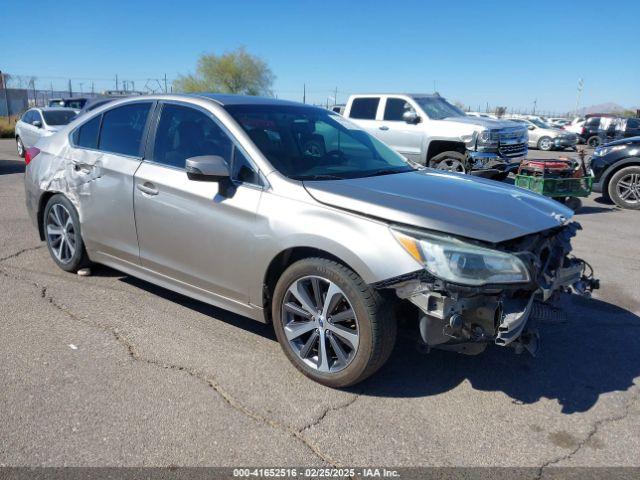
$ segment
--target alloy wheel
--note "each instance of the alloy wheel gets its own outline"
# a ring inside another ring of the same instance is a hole
[[[285,335],[292,350],[307,366],[324,373],[333,373],[341,371],[351,363],[357,352],[359,341],[359,331],[357,317],[348,298],[339,286],[327,279],[316,276],[306,276],[295,281],[288,289],[284,297],[281,308],[281,316]]]
[[[46,230],[48,243],[54,255],[61,263],[66,264],[71,262],[75,254],[77,245],[76,232],[72,217],[66,207],[59,203],[55,203],[49,210],[46,223]]]
[[[452,158],[445,158],[437,164],[437,169],[442,170],[461,173],[465,173],[465,169],[463,164],[459,160]]]
[[[631,173],[624,176],[616,183],[616,190],[620,199],[626,203],[632,204],[636,204],[640,202],[640,174],[636,173]]]
[[[540,149],[544,150],[546,151],[551,149],[552,145],[552,143],[550,139],[543,139],[540,143]]]

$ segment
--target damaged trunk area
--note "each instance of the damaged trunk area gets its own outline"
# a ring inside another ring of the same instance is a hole
[[[571,255],[571,239],[581,227],[578,223],[574,222],[561,227],[548,230],[498,244],[494,248],[517,256],[527,265],[531,280],[528,284],[506,285],[487,285],[480,287],[470,287],[446,282],[431,275],[425,270],[380,283],[376,287],[394,291],[398,298],[413,305],[418,312],[419,344],[425,352],[435,348],[473,355],[480,353],[491,343],[514,348],[517,354],[527,351],[534,355],[538,347],[538,334],[535,328],[535,317],[547,317],[558,314],[553,304],[559,293],[569,293],[589,296],[592,290],[599,288],[598,280],[594,279],[592,269],[586,262]]]

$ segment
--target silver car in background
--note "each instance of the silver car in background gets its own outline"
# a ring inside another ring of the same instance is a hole
[[[44,108],[33,108],[26,111],[16,123],[15,130],[16,149],[19,156],[24,157],[27,149],[35,145],[40,138],[52,135],[71,121],[77,114],[78,110],[67,108],[46,107]]]
[[[530,118],[513,118],[512,121],[524,123],[528,127],[529,147],[545,151],[557,149],[575,148],[579,141],[578,137],[575,133],[567,131],[558,127],[554,127],[535,117]]]
[[[584,273],[584,262],[568,255],[578,225],[569,221],[573,212],[553,200],[497,182],[417,167],[333,111],[267,98],[204,94],[147,96],[114,101],[86,114],[30,151],[25,177],[27,208],[56,265],[71,273],[95,261],[183,294],[272,325],[285,354],[302,373],[328,386],[341,387],[360,382],[384,364],[395,345],[398,311],[409,317],[417,338],[427,348],[441,348],[469,354],[480,353],[489,343],[534,351],[538,336],[527,326],[534,302],[547,301],[555,292],[571,288],[582,293],[597,285]]]

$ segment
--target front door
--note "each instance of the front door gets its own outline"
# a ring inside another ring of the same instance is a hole
[[[401,98],[387,97],[386,99],[379,138],[399,153],[407,158],[416,162],[424,163],[426,159],[421,158],[424,136],[423,127],[419,124],[409,124],[403,120],[403,113],[407,111],[415,111],[413,107],[405,100]]]
[[[213,294],[223,300],[230,300],[244,304],[248,302],[248,279],[251,274],[251,255],[256,241],[254,235],[257,209],[262,190],[260,177],[241,150],[210,112],[185,104],[165,102],[162,106],[150,156],[142,163],[135,176],[134,205],[142,266],[204,294]],[[186,158],[204,155],[217,155],[223,157],[231,167],[232,178],[229,183],[189,180],[184,169]]]

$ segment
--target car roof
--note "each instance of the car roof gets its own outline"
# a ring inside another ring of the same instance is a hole
[[[53,111],[76,111],[77,109],[66,107],[32,107],[32,110],[39,110],[44,112]]]
[[[278,105],[301,106],[305,106],[310,107],[311,105],[301,103],[287,100],[283,100],[269,97],[229,94],[207,93],[197,93],[193,94],[181,94],[188,97],[204,97],[215,101],[223,106],[238,105]]]

